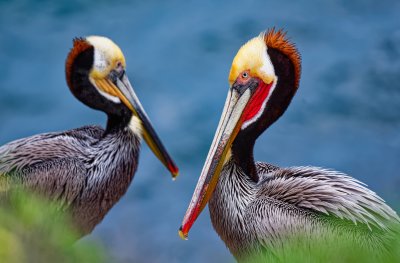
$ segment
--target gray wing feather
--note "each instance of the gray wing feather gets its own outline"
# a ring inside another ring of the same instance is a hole
[[[81,191],[85,185],[86,171],[83,164],[80,160],[71,158],[66,158],[55,161],[50,161],[45,163],[41,163],[24,168],[16,174],[14,174],[24,187],[28,189],[34,189],[36,193],[38,193],[58,202],[57,204],[65,208],[69,207],[70,205],[81,192]]]
[[[85,184],[86,178],[86,164],[88,156],[86,150],[88,146],[98,141],[102,136],[104,131],[101,127],[93,126],[85,126],[85,127],[63,132],[56,132],[36,135],[11,142],[1,147],[0,148],[0,191],[7,191],[12,189],[17,185],[31,189],[57,200],[68,206],[76,197]]]
[[[303,245],[302,250],[307,251],[314,242],[324,242],[329,241],[334,243],[337,242],[349,241],[357,247],[368,249],[372,249],[378,253],[385,251],[386,245],[393,241],[393,232],[385,230],[381,228],[375,228],[373,232],[364,224],[359,224],[356,226],[349,221],[337,219],[332,222],[332,218],[321,216],[312,211],[305,210],[290,204],[285,203],[271,198],[263,198],[255,201],[248,207],[245,219],[248,222],[255,222],[249,225],[249,232],[253,234],[259,245],[254,248],[263,254],[268,255],[273,252],[274,248],[281,248],[289,240],[295,241],[298,237],[300,242],[296,245]]]
[[[280,169],[279,167],[272,164],[267,163],[263,162],[256,162],[256,166],[257,172],[259,175],[264,176],[270,174],[270,173],[279,169]]]
[[[365,224],[369,227],[371,225],[376,226],[382,229],[386,229],[389,222],[399,222],[400,220],[397,214],[374,192],[365,187],[365,184],[351,177],[339,172],[316,167],[290,167],[292,168],[276,169],[263,178],[259,183],[258,199],[271,198],[284,203],[292,205],[298,208],[328,215],[332,215],[342,219],[347,219],[353,221],[356,225],[357,222]]]

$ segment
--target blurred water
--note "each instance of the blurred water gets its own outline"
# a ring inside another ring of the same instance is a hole
[[[88,124],[105,124],[104,114],[89,109],[74,99],[67,89],[64,78],[64,60],[74,37],[95,34],[108,36],[121,46],[127,59],[129,76],[156,129],[181,168],[181,177],[175,182],[171,182],[169,175],[147,148],[143,147],[139,169],[130,190],[89,237],[103,243],[116,262],[231,262],[233,259],[212,228],[207,211],[203,213],[192,229],[189,242],[180,241],[177,232],[198,177],[218,122],[228,88],[227,77],[232,59],[240,45],[266,28],[273,26],[285,28],[300,50],[303,60],[303,74],[300,88],[286,114],[257,141],[256,158],[283,166],[308,165],[330,167],[350,174],[366,183],[395,207],[399,200],[400,112],[400,2],[395,0],[319,1],[220,1],[204,1],[200,4],[194,1],[86,1],[70,0],[56,1],[0,0],[0,143],[42,132],[68,129]]]

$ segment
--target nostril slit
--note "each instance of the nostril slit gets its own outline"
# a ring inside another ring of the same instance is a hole
[[[122,70],[120,74],[120,77],[118,78],[122,79],[122,76],[123,78],[125,74],[125,70]]]

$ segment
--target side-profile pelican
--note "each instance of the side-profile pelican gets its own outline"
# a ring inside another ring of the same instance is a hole
[[[359,181],[342,173],[316,167],[297,167],[281,168],[266,163],[254,162],[253,149],[257,138],[285,112],[298,88],[301,70],[301,58],[294,44],[288,40],[285,33],[272,29],[252,39],[240,48],[233,61],[229,77],[230,88],[219,125],[188,209],[179,232],[181,238],[186,238],[191,227],[208,202],[213,227],[238,261],[256,255],[266,255],[289,238],[298,234],[313,237],[328,233],[347,235],[357,243],[373,248],[381,246],[382,236],[389,232],[389,222],[399,222],[397,214],[376,194]]]
[[[41,194],[62,204],[62,209],[70,212],[74,223],[82,235],[90,233],[119,199],[125,194],[137,169],[141,138],[145,140],[153,152],[175,177],[178,175],[178,169],[164,147],[154,130],[132,87],[125,72],[126,64],[124,56],[119,47],[108,38],[97,36],[74,39],[73,47],[66,60],[66,80],[71,91],[76,98],[91,108],[105,112],[108,117],[106,129],[96,126],[87,126],[67,131],[41,134],[11,142],[0,148],[0,188],[2,192],[11,191],[18,186]]]

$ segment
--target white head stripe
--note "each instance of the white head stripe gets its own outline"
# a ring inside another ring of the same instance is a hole
[[[275,72],[274,67],[271,61],[270,57],[267,52],[268,47],[266,47],[263,51],[263,56],[262,54],[263,60],[263,65],[260,69],[260,71],[264,72],[267,75],[271,76],[275,76]]]
[[[94,64],[93,64],[96,69],[101,72],[105,71],[109,66],[109,63],[104,53],[104,52],[99,51],[99,49],[95,49],[94,52]]]

